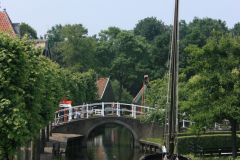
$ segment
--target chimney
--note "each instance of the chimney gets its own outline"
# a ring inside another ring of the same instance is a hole
[[[6,13],[6,8],[4,8],[3,11],[3,13]]]

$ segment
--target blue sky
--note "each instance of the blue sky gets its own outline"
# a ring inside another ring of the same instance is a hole
[[[88,29],[88,35],[98,34],[101,30],[105,30],[110,26],[115,26],[123,29],[130,30],[134,28],[138,21],[147,17],[157,17],[158,20],[162,20],[166,25],[172,24],[174,3],[174,0],[64,0],[0,0],[1,11],[5,8],[13,23],[24,22],[33,27],[37,32],[39,36],[45,34],[47,29],[57,24],[81,24]],[[240,22],[240,0],[180,0],[180,19],[184,19],[188,24],[195,16],[201,18],[207,17],[215,19],[219,19],[226,21],[227,27],[232,28],[234,24]]]

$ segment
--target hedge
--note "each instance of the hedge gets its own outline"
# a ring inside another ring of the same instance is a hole
[[[231,135],[227,134],[216,134],[212,135],[210,134],[208,135],[203,135],[199,137],[194,136],[190,136],[178,137],[178,153],[183,155],[188,154],[189,154],[188,147],[188,142],[191,141],[196,144],[201,146],[202,147],[210,148],[223,147],[231,147],[232,145],[232,139]],[[240,146],[240,139],[237,135],[237,145]]]
[[[232,134],[231,131],[207,131],[209,132],[205,132],[204,135],[215,134],[230,134],[231,135]],[[194,134],[184,133],[178,133],[179,138],[181,136],[194,136]],[[240,134],[240,131],[236,131],[236,134]]]

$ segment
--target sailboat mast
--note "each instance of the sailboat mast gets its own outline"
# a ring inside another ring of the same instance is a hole
[[[174,20],[173,26],[172,43],[172,72],[171,91],[171,107],[170,111],[169,134],[169,155],[171,158],[174,152],[174,142],[175,124],[175,114],[176,96],[176,90],[177,92],[176,86],[178,78],[178,47],[179,25],[179,0],[175,0]]]

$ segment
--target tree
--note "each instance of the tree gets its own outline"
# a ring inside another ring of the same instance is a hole
[[[67,68],[74,72],[84,72],[91,68],[95,65],[95,59],[94,55],[95,51],[94,41],[92,37],[87,37],[88,29],[84,28],[82,24],[77,24],[71,25],[69,24],[62,27],[61,32],[61,37],[65,40],[63,41],[58,43],[57,48],[57,50],[61,52],[61,56],[63,57],[63,61],[66,62],[66,68]]]
[[[188,34],[192,32],[194,30],[199,30],[202,35],[203,33],[203,37],[204,35],[206,39],[210,37],[211,35],[212,30],[215,29],[217,31],[222,32],[220,33],[224,34],[228,32],[228,27],[226,26],[226,22],[219,19],[219,20],[209,18],[205,18],[201,19],[197,17],[194,17],[193,21],[188,24],[189,29]]]
[[[121,102],[122,87],[124,83],[129,83],[134,80],[138,78],[139,75],[143,76],[147,69],[146,61],[148,60],[149,50],[149,46],[146,42],[144,38],[140,36],[135,36],[132,31],[121,30],[116,27],[109,27],[109,29],[101,32],[99,35],[100,39],[96,50],[96,56],[98,60],[98,64],[99,68],[96,68],[97,71],[103,75],[108,76],[110,75],[113,79],[119,80],[119,85],[118,102]]]
[[[63,62],[63,58],[61,54],[61,50],[60,52],[58,49],[59,42],[63,42],[64,40],[65,39],[61,36],[61,32],[62,26],[61,24],[58,24],[54,26],[51,28],[52,29],[48,31],[48,35],[46,33],[44,36],[46,38],[48,36],[48,39],[50,49],[51,53],[52,61],[56,61],[60,66],[65,68],[67,63]]]
[[[167,63],[170,57],[169,58],[170,52],[170,42],[171,28],[169,27],[164,33],[159,35],[155,38],[151,47],[150,59],[150,63],[148,63],[149,68],[151,69],[151,73],[149,76],[151,80],[159,78],[163,78],[167,68]]]
[[[240,22],[236,23],[232,29],[231,28],[231,32],[233,33],[233,35],[239,36],[240,34]]]
[[[162,79],[157,79],[153,81],[151,81],[151,85],[150,87],[146,89],[146,106],[152,107],[156,107],[155,106],[156,103],[158,107],[158,110],[155,114],[154,110],[147,114],[151,115],[148,117],[149,116],[144,117],[143,123],[144,122],[153,122],[151,121],[157,122],[161,125],[163,125],[165,124],[166,108],[169,113],[170,103],[170,89],[169,92],[169,103],[167,106],[167,98],[168,86],[168,82],[169,74],[165,74],[164,78]],[[186,117],[183,115],[183,111],[181,110],[182,102],[183,102],[187,99],[187,95],[185,92],[183,93],[186,83],[185,84],[186,79],[184,74],[182,73],[183,74],[179,75],[179,80],[178,87],[180,92],[179,92],[178,104],[179,110],[178,112],[179,116],[178,120],[179,124],[179,132],[180,130],[180,122]],[[166,107],[168,106],[169,108]]]
[[[141,36],[146,38],[147,41],[151,43],[157,36],[164,33],[166,28],[163,22],[156,19],[156,17],[148,17],[144,19],[139,21],[136,25],[134,29],[134,34],[137,35],[141,35]]]
[[[195,122],[195,129],[199,131],[204,130],[203,126],[209,126],[215,122],[218,122],[224,119],[228,119],[231,123],[232,139],[232,144],[233,158],[236,158],[236,129],[237,123],[240,119],[240,101],[239,97],[240,91],[240,76],[239,72],[240,56],[240,37],[231,38],[231,37],[227,35],[223,36],[219,36],[220,32],[213,32],[214,37],[210,38],[205,46],[200,48],[195,45],[191,45],[185,49],[192,54],[189,59],[189,65],[185,71],[186,73],[194,71],[197,74],[190,78],[186,86],[185,92],[187,93],[189,97],[183,104],[183,110],[187,111],[188,114],[191,120]]]
[[[35,30],[29,25],[23,22],[22,22],[20,26],[20,35],[21,39],[26,33],[28,37],[30,39],[38,39],[36,30]]]
[[[131,92],[128,92],[126,88],[123,87],[122,91],[121,102],[126,103],[131,103],[133,99],[133,96],[129,93]],[[113,90],[115,97],[115,101],[118,101],[119,85],[119,82],[116,80],[115,80],[111,81],[111,82],[113,89]]]
[[[31,141],[33,136],[39,136],[39,129],[50,123],[48,122],[53,120],[55,111],[57,106],[56,104],[60,101],[62,93],[61,85],[58,83],[60,76],[54,71],[58,69],[58,65],[43,57],[39,56],[41,52],[42,48],[35,49],[33,45],[29,42],[27,36],[20,39],[11,37],[7,34],[1,32],[0,35],[0,73],[1,77],[0,82],[0,135],[1,139],[0,144],[0,158],[2,158],[4,153],[6,153],[11,156],[18,150],[16,149],[26,142]]]

